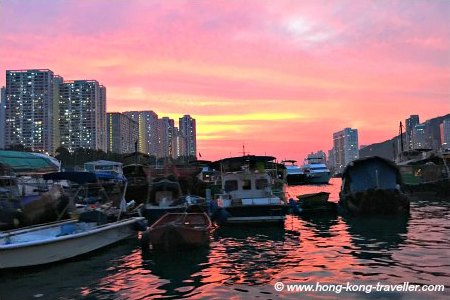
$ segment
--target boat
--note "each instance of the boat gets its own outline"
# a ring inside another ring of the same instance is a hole
[[[110,161],[106,160],[99,160],[85,163],[84,166],[85,171],[88,172],[94,173],[102,187],[106,193],[108,198],[112,200],[115,206],[118,206],[123,196],[123,192],[125,191],[125,187],[128,183],[127,179],[124,175],[123,170],[123,164],[119,162]]]
[[[175,213],[176,212],[185,212],[187,207],[186,203],[182,197],[181,187],[175,176],[169,175],[170,176],[156,178],[151,182],[150,187],[149,198],[144,204],[141,209],[141,214],[148,220],[149,224],[152,224],[165,214],[169,212]]]
[[[286,181],[288,185],[297,185],[305,183],[306,177],[306,175],[302,169],[297,165],[295,160],[285,160],[281,162],[281,163],[285,165],[286,171]]]
[[[337,204],[333,202],[328,201],[330,193],[326,192],[320,192],[314,193],[304,194],[297,196],[297,201],[291,198],[289,202],[291,209],[295,214],[318,213],[329,212],[337,212]]]
[[[135,200],[137,204],[139,204],[147,202],[149,196],[150,186],[149,167],[145,165],[139,164],[131,164],[123,167],[123,171],[128,183],[127,190],[125,196],[126,199]]]
[[[410,202],[403,190],[403,183],[401,175],[398,168],[394,162],[380,157],[374,156],[356,160],[350,163],[345,169],[342,176],[342,184],[340,194],[339,207],[346,213],[357,215],[392,215],[396,214],[409,213]]]
[[[306,162],[303,166],[303,172],[306,174],[305,181],[306,184],[328,184],[330,180],[331,176],[331,172],[326,165],[323,157],[316,155],[310,155],[306,158]]]
[[[280,223],[284,222],[287,209],[286,203],[278,196],[274,195],[272,188],[273,179],[266,170],[265,163],[276,159],[270,156],[256,156],[249,155],[241,157],[229,158],[214,163],[222,165],[221,170],[224,170],[224,165],[227,164],[241,166],[241,171],[222,172],[221,177],[221,183],[222,189],[221,193],[217,195],[216,203],[217,209],[213,214],[214,219],[218,224],[229,223]]]
[[[213,226],[210,217],[205,213],[167,213],[160,218],[142,234],[141,241],[143,250],[149,249],[150,247],[154,249],[162,248],[167,250],[182,247],[194,247],[207,246],[209,243],[211,230]]]
[[[144,218],[140,217],[132,217],[109,223],[95,222],[80,222],[76,220],[68,220],[18,229],[0,233],[0,269],[5,269],[36,266],[60,261],[84,254],[112,244],[131,236],[136,233],[135,227],[137,222],[141,222]]]
[[[69,217],[66,215],[60,215],[61,210],[64,206],[63,191],[61,187],[49,185],[42,177],[46,172],[57,171],[59,167],[49,156],[43,154],[39,155],[34,153],[11,151],[4,151],[0,150],[0,230],[5,230],[47,222],[55,221],[59,218]]]
[[[402,152],[398,160],[397,165],[399,167],[405,187],[405,192],[412,197],[418,196],[421,198],[437,198],[448,199],[450,196],[450,171],[449,167],[450,163],[450,152],[443,152],[439,154],[436,154],[431,151],[410,150]]]

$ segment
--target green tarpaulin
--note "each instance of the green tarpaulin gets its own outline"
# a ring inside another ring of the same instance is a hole
[[[51,172],[58,171],[59,166],[54,163],[51,158],[45,155],[37,153],[24,152],[12,151],[8,151],[0,150],[0,166],[3,166],[3,168],[8,168],[16,173],[37,172]]]

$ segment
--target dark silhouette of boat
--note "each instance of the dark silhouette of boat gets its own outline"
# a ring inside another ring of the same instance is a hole
[[[409,213],[410,201],[402,189],[403,183],[398,167],[391,161],[380,157],[374,156],[353,161],[352,163],[347,166],[342,175],[342,186],[339,194],[340,198],[339,204],[345,213],[360,215],[378,215],[387,214],[391,215],[405,213]]]
[[[328,202],[329,194],[331,193],[325,192],[319,192],[315,193],[305,194],[297,196],[297,201],[291,198],[289,201],[289,203],[291,210],[294,214],[317,214],[330,212],[334,213],[337,212],[337,204],[333,202]]]
[[[150,247],[155,249],[162,248],[167,250],[182,247],[191,247],[208,246],[210,239],[210,233],[212,229],[212,222],[206,213],[167,213],[155,222],[142,236],[141,241],[143,250],[149,249]]]

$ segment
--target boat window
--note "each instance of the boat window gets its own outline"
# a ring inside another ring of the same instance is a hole
[[[244,190],[251,190],[251,180],[249,179],[245,179],[244,181],[243,179],[242,188]]]
[[[261,190],[266,189],[264,188],[268,187],[268,183],[267,179],[263,178],[261,179],[256,179],[255,185],[256,183],[256,189]]]
[[[228,192],[238,190],[238,181],[236,180],[229,180],[225,182],[225,187],[224,185],[225,192]]]

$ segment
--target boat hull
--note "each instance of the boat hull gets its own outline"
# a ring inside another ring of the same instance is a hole
[[[210,234],[212,227],[211,220],[206,213],[167,213],[148,229],[142,236],[141,241],[144,250],[150,245],[154,249],[159,249],[163,248],[168,250],[173,248],[186,247],[193,247],[208,246],[210,239]]]
[[[196,229],[188,227],[176,227],[172,225],[168,225],[149,231],[149,242],[153,248],[158,249],[164,248],[165,249],[178,248],[182,246],[191,247],[196,247],[207,246],[210,240],[209,237],[209,229],[206,228]]]
[[[36,266],[60,261],[82,255],[112,244],[136,234],[134,227],[135,222],[144,218],[134,218],[120,221],[113,224],[107,224],[89,231],[74,234],[58,236],[54,238],[46,240],[0,245],[0,269]],[[61,227],[76,223],[76,221],[64,221],[51,226]],[[41,228],[46,226],[36,226],[37,229]],[[28,229],[18,230],[18,232],[24,231]],[[40,231],[36,231],[37,237]],[[0,237],[5,237],[3,233]],[[10,233],[17,232],[12,230]]]
[[[286,181],[288,185],[300,185],[305,183],[306,181],[306,175],[304,174],[288,174],[286,177]]]
[[[328,173],[313,173],[308,174],[305,180],[305,183],[308,184],[328,184],[331,178],[331,174],[327,172]]]
[[[398,190],[392,189],[370,189],[363,192],[351,193],[345,194],[341,192],[340,197],[339,206],[345,213],[349,213],[355,215],[388,215],[409,214],[410,202],[408,197],[403,193]]]
[[[224,209],[227,213],[227,217],[224,223],[232,224],[245,223],[282,223],[284,222],[287,209],[287,206],[283,205],[250,205],[246,206],[225,207]]]

